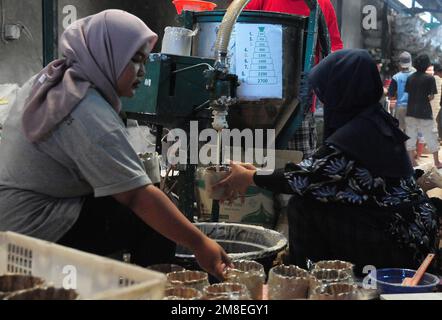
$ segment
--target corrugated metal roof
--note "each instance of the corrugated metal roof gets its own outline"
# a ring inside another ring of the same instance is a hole
[[[442,21],[442,0],[418,0],[419,3],[426,9],[433,9],[440,12],[431,12],[441,23]],[[383,0],[384,2],[389,3],[390,7],[400,12],[401,13],[406,13],[404,12],[410,13],[409,9],[402,3],[398,0]]]
[[[418,0],[418,1],[424,8],[435,9],[441,11],[441,12],[437,13],[431,13],[440,21],[442,21],[442,5],[442,0]]]

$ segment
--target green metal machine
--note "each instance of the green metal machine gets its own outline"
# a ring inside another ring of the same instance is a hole
[[[230,74],[225,64],[227,52],[218,53],[214,56],[202,52],[213,45],[204,33],[211,25],[222,22],[225,11],[207,12],[184,12],[180,18],[183,27],[200,29],[201,34],[193,43],[193,56],[180,56],[156,53],[150,55],[146,68],[146,76],[144,84],[138,91],[135,98],[123,101],[123,109],[129,118],[157,126],[157,152],[161,153],[161,141],[163,128],[178,128],[189,131],[189,121],[198,120],[200,130],[212,127],[213,114],[217,111],[229,111],[228,121],[232,128],[268,128],[281,127],[277,140],[277,147],[284,148],[304,118],[305,110],[311,106],[300,98],[301,74],[310,70],[313,66],[319,29],[322,50],[325,55],[330,51],[327,28],[316,0],[306,1],[311,9],[311,14],[308,20],[302,17],[274,13],[244,12],[238,17],[238,23],[268,26],[280,26],[282,46],[282,69],[278,71],[281,77],[282,96],[277,99],[258,99],[251,101],[237,95],[237,88],[240,83],[236,74]],[[180,209],[193,222],[195,198],[194,194],[196,165],[184,165],[180,167],[179,187]],[[218,221],[218,203],[214,202],[213,221]]]
[[[210,93],[207,89],[207,80],[204,76],[205,71],[213,67],[215,60],[196,57],[179,56],[156,53],[150,55],[148,63],[146,67],[147,73],[144,85],[140,88],[134,98],[124,100],[124,110],[129,117],[146,121],[153,124],[170,128],[185,128],[191,119],[205,118],[208,116],[204,112],[207,108],[210,97]]]
[[[128,118],[137,120],[143,123],[155,125],[157,134],[156,149],[157,153],[162,155],[162,142],[163,128],[174,129],[178,128],[189,132],[189,122],[193,120],[198,121],[201,128],[210,128],[211,114],[208,108],[211,93],[207,89],[207,80],[205,76],[205,71],[212,68],[215,60],[196,57],[191,57],[160,54],[151,54],[146,68],[147,72],[144,84],[138,91],[134,98],[123,100],[123,108]],[[191,221],[193,221],[195,197],[193,190],[196,171],[196,165],[180,165],[179,172],[178,194],[180,201],[180,208]]]

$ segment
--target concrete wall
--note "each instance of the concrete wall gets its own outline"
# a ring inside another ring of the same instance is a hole
[[[0,0],[5,12],[5,24],[9,23],[13,24],[20,23],[26,26],[32,32],[32,39],[28,39],[23,33],[20,39],[6,43],[0,41],[0,84],[7,83],[17,83],[21,85],[30,77],[41,70],[42,66],[42,16],[41,1],[35,0]],[[162,37],[165,27],[169,25],[176,25],[175,19],[176,12],[171,0],[67,0],[58,0],[59,14],[59,28],[60,34],[63,30],[62,24],[65,17],[63,13],[63,8],[68,5],[73,5],[77,9],[78,19],[110,8],[122,9],[137,15],[147,23],[151,29],[158,33]],[[215,1],[221,9],[226,7],[228,0]],[[158,49],[160,44],[158,44],[156,49]]]
[[[0,41],[0,83],[17,83],[21,84],[26,78],[40,70],[42,63],[42,45],[41,18],[42,14],[41,7],[41,1],[29,0],[0,0],[3,5],[5,19],[5,23],[21,23],[27,27],[32,33],[32,40],[23,35],[19,40],[6,43]]]
[[[0,83],[17,83],[21,85],[31,76],[41,70],[43,61],[42,56],[42,12],[41,1],[31,0],[0,0],[3,5],[3,9],[5,13],[5,24],[11,23],[12,24],[21,23],[31,31],[33,39],[29,39],[22,31],[22,37],[18,40],[0,43]],[[63,16],[63,8],[67,5],[71,5],[75,6],[78,12],[78,18],[86,16],[114,6],[114,1],[74,0],[59,0],[59,28],[60,34],[63,30],[62,26]]]

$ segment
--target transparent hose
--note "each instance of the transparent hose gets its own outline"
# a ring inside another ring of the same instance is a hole
[[[228,47],[230,40],[232,31],[235,24],[237,20],[244,8],[249,2],[251,0],[234,0],[227,10],[220,27],[217,37],[215,48],[216,57],[218,66],[226,67],[226,59],[228,51]]]

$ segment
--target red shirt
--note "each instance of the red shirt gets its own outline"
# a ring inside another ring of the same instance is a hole
[[[293,14],[305,16],[309,16],[310,10],[304,0],[251,0],[246,7],[247,10],[255,10]],[[331,42],[332,51],[335,51],[343,49],[343,42],[342,42],[338,26],[336,14],[333,6],[329,0],[318,0],[319,5],[321,8],[327,24]]]

